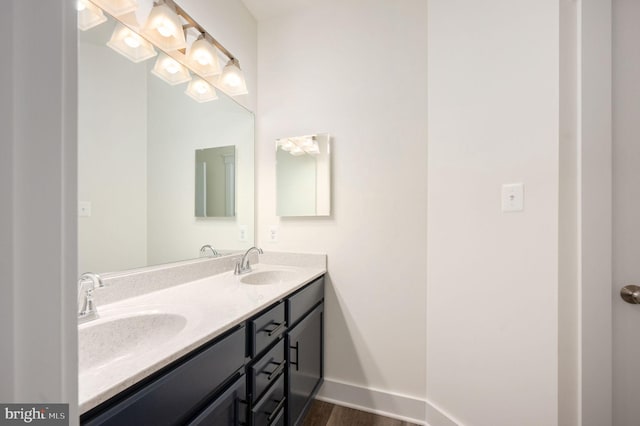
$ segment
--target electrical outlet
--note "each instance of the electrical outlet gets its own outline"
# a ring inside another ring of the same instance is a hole
[[[271,226],[269,232],[269,241],[272,243],[274,243],[278,241],[278,227],[276,226]]]
[[[246,225],[239,225],[239,241],[246,242],[248,237],[247,238],[248,230],[248,226]]]

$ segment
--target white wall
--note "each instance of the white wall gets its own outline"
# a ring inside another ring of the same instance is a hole
[[[259,22],[259,79],[257,161],[258,244],[266,250],[324,252],[328,254],[329,279],[326,294],[326,381],[321,397],[423,420],[425,387],[426,197],[426,142],[427,4],[424,0],[386,1],[354,0],[329,0],[316,3],[301,11]],[[279,219],[275,214],[275,140],[279,138],[328,131],[332,137],[332,163],[333,183],[332,214],[330,218]],[[269,244],[269,227],[279,226],[279,242]]]
[[[429,2],[429,62],[428,263],[427,332],[427,398],[430,404],[461,424],[480,426],[550,426],[558,424],[558,323],[559,65],[559,6],[556,0],[505,1],[433,0]],[[525,211],[518,213],[501,213],[501,184],[523,181],[525,188]],[[433,418],[433,426],[446,423]]]
[[[78,200],[91,203],[91,217],[78,217],[79,248],[78,257],[79,272],[109,272],[130,269],[147,265],[147,80],[149,74],[145,63],[134,63],[105,45],[115,25],[111,21],[80,35],[78,70]],[[96,30],[106,34],[101,38],[95,35]],[[90,42],[91,37],[98,39],[100,44]]]
[[[2,311],[7,303],[13,306],[3,315],[0,327],[3,348],[9,348],[12,354],[1,351],[0,375],[3,379],[0,385],[0,398],[5,402],[70,402],[71,424],[76,424],[74,417],[77,413],[76,292],[75,286],[76,268],[76,45],[75,12],[72,2],[63,0],[41,1],[22,0],[3,4],[0,31],[3,51],[8,62],[0,81],[2,128],[2,167],[3,181],[0,187],[0,229],[3,235],[12,234],[0,244],[0,258],[6,259],[2,269]],[[47,77],[43,78],[42,63],[47,64]]]

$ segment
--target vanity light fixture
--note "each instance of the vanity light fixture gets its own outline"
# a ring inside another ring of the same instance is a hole
[[[221,70],[217,52],[214,46],[203,36],[202,37],[193,42],[187,54],[192,68],[198,73],[204,77],[209,77],[215,75],[220,74]]]
[[[126,14],[127,13],[135,11],[137,7],[137,0],[91,0],[98,6],[107,12],[114,17]]]
[[[103,23],[107,21],[107,18],[101,9],[88,1],[89,0],[76,0],[76,9],[78,12],[77,23],[79,30],[85,31]]]
[[[247,94],[248,93],[245,80],[244,75],[239,65],[239,61],[235,58],[231,58],[224,68],[220,77],[219,82],[220,87],[228,94],[232,96]]]
[[[176,60],[162,53],[158,58],[151,72],[155,75],[171,85],[175,85],[187,82],[187,81],[191,80],[191,76],[188,70]]]
[[[178,50],[186,47],[186,40],[182,24],[180,18],[175,11],[170,8],[167,4],[160,4],[153,7],[145,24],[142,32],[159,48],[166,51]]]
[[[214,87],[205,81],[199,78],[195,78],[189,82],[188,86],[185,93],[197,102],[202,103],[218,99],[218,97]]]
[[[115,28],[110,40],[107,44],[112,49],[136,63],[146,60],[157,55],[157,53],[153,47],[153,45],[132,30],[119,23],[118,23]]]
[[[320,151],[316,135],[308,135],[299,137],[278,139],[277,143],[283,150],[288,152],[294,156],[299,156],[304,154],[315,155],[319,154]]]

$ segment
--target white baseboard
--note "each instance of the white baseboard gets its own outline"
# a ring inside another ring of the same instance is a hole
[[[315,397],[319,400],[384,416],[425,426],[460,426],[456,422],[436,407],[424,400],[412,397],[364,387],[325,378],[324,383]]]

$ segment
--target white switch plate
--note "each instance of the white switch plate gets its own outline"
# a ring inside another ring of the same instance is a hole
[[[518,212],[524,210],[524,187],[523,183],[515,183],[511,184],[502,184],[502,212]]]
[[[246,242],[247,240],[248,229],[247,225],[239,225],[239,241]]]
[[[271,226],[269,232],[269,241],[273,243],[277,242],[278,240],[278,227],[276,226]]]
[[[78,206],[78,216],[81,217],[90,217],[91,215],[91,202],[85,201],[79,201]]]

